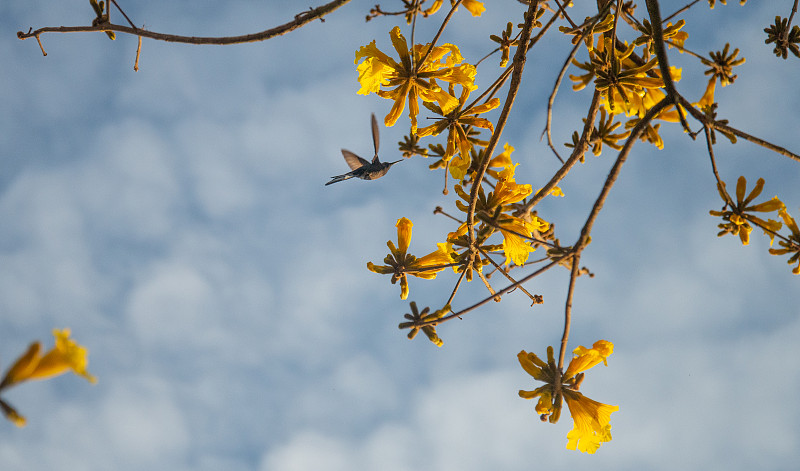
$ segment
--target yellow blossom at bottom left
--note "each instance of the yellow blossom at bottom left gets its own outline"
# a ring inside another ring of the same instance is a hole
[[[40,342],[33,342],[28,348],[7,371],[0,382],[0,391],[9,388],[25,381],[40,380],[60,375],[69,371],[83,377],[92,383],[96,383],[96,378],[87,372],[88,360],[88,350],[70,338],[70,329],[61,330],[55,329],[53,333],[55,340],[55,346],[42,356]],[[6,402],[0,399],[0,407],[5,417],[20,427],[25,425],[25,418]]]

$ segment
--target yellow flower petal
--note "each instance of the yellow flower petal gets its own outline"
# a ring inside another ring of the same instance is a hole
[[[564,378],[567,379],[591,368],[601,362],[606,363],[606,359],[613,351],[613,343],[603,340],[598,340],[591,349],[580,346],[574,350],[575,357],[571,361],[567,369],[564,374]]]
[[[699,101],[695,105],[701,108],[711,106],[714,102],[715,87],[716,81],[713,76],[709,81],[707,85],[706,89],[703,95]]]
[[[452,244],[446,243],[437,243],[437,250],[416,260],[414,264],[415,267],[431,267],[450,264],[454,262],[451,255],[452,249]],[[445,268],[442,268],[434,271],[440,271]]]
[[[88,350],[69,338],[70,334],[70,329],[66,329],[60,330],[56,329],[52,332],[55,338],[55,346],[41,358],[35,369],[29,376],[30,379],[42,379],[62,374],[69,370],[93,383],[96,382],[96,378],[87,372],[88,360]]]
[[[398,234],[398,247],[401,253],[406,254],[409,247],[413,224],[408,218],[403,217],[398,220],[396,225]]]
[[[506,256],[505,264],[507,265],[512,261],[519,266],[525,264],[530,252],[536,250],[529,245],[528,241],[517,234],[531,235],[523,221],[515,221],[511,223],[500,223],[500,231],[504,237],[503,246],[503,250]]]
[[[32,342],[25,353],[21,355],[7,372],[0,385],[1,388],[9,387],[16,383],[29,379],[31,374],[35,369],[41,358],[40,353],[42,345],[38,342]]]
[[[523,350],[518,353],[518,360],[523,369],[536,380],[548,382],[548,377],[544,374],[543,369],[547,365],[534,354]]]
[[[390,36],[393,46],[397,52],[403,62],[410,61],[410,57],[408,48],[408,44],[405,37],[402,34],[399,26],[395,26],[390,32]]]
[[[457,180],[462,180],[466,175],[471,163],[471,159],[468,154],[465,156],[460,153],[455,157],[451,159],[449,167],[451,175]]]
[[[424,11],[424,15],[427,16],[435,13],[441,8],[443,1],[444,0],[434,0],[434,1],[431,7]]]
[[[463,0],[462,5],[474,16],[480,16],[485,10],[483,3],[476,0]]]
[[[588,398],[576,391],[564,390],[563,393],[573,419],[574,427],[567,435],[567,449],[580,451],[592,454],[597,450],[602,443],[612,440],[610,431],[611,427],[609,423],[611,413],[618,411],[619,407],[601,403]]]

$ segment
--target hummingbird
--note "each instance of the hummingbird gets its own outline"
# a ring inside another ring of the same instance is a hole
[[[388,171],[391,166],[401,161],[387,162],[380,162],[378,155],[379,145],[379,130],[377,121],[373,112],[371,117],[372,135],[375,153],[371,162],[358,156],[352,152],[345,149],[341,149],[343,156],[351,171],[345,174],[332,177],[330,181],[324,185],[328,185],[355,177],[367,180],[373,180],[384,176]]]

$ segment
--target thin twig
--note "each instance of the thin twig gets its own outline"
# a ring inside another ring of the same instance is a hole
[[[109,5],[109,13],[110,11],[110,3],[113,3],[116,7],[122,14],[124,17],[128,22],[132,28],[137,29],[133,22],[130,19],[118,4],[115,0],[110,0]]]
[[[663,18],[662,24],[665,22],[669,21],[669,20],[687,10],[693,6],[701,0],[695,0],[688,4],[686,5],[664,19]]]
[[[527,53],[528,41],[531,35],[534,20],[539,1],[537,0],[531,3],[525,17],[525,21],[515,55],[511,81],[506,100],[489,141],[484,151],[484,158],[473,181],[470,196],[470,202],[467,215],[468,240],[470,245],[470,249],[474,250],[473,244],[475,239],[474,230],[474,218],[479,189],[490,161],[491,156],[503,131],[521,83],[521,76],[524,69]]]
[[[603,205],[620,172],[622,166],[626,160],[635,142],[648,124],[665,108],[671,105],[671,101],[669,97],[665,97],[660,101],[648,110],[644,117],[635,125],[619,153],[618,157],[608,175],[600,194],[596,200],[583,228],[579,239],[575,246],[576,252],[580,252],[588,243],[590,234],[594,223]]]
[[[565,304],[565,313],[564,326],[561,340],[559,356],[557,367],[557,373],[559,376],[562,372],[567,347],[571,324],[571,317],[572,305],[575,283],[579,273],[579,267],[580,253],[579,251],[574,254],[572,260],[572,264],[567,296]],[[560,377],[555,382],[556,388],[559,388],[561,384]]]
[[[543,26],[537,34],[537,35],[533,37],[530,41],[529,48],[530,48],[539,41],[555,22],[560,16],[560,13],[556,12],[551,17],[549,21],[545,24]]]
[[[509,281],[516,284],[516,280],[512,277],[496,262],[482,249],[479,248],[480,251],[486,258],[496,269],[499,272]],[[522,286],[518,284],[518,288],[526,294],[530,298],[533,303],[532,305],[536,304],[536,298],[530,293]]]
[[[551,131],[552,119],[552,113],[555,99],[561,83],[571,62],[574,58],[582,42],[578,41],[573,48],[567,58],[560,71],[548,100],[545,129],[543,133],[547,138],[547,143],[559,161],[564,165],[564,161],[553,144]]]
[[[791,27],[793,18],[798,9],[798,0],[794,0],[793,6],[789,17],[788,20],[786,31],[789,31]]]
[[[555,0],[556,5],[557,3],[558,9],[559,11],[570,24],[573,29],[577,28],[577,26],[569,16],[566,12],[564,8],[559,0]]]
[[[142,43],[142,37],[138,35],[138,43],[137,47],[135,63],[134,67],[134,71],[138,71],[139,69],[139,65],[138,67]]]
[[[481,270],[478,270],[478,275],[485,285],[488,291],[493,295],[497,294],[496,293],[487,279]],[[500,302],[502,300],[500,295],[498,295],[493,297],[493,298],[496,302]]]
[[[708,125],[704,124],[703,128],[705,135],[708,151],[714,176],[717,182],[718,187],[724,195],[728,205],[735,206],[732,199],[728,194],[721,178],[718,172],[715,160],[710,127]]]
[[[710,119],[704,114],[698,110],[687,100],[679,94],[678,98],[680,102],[689,113],[697,120],[719,131],[730,133],[768,149],[779,154],[794,160],[800,162],[800,155],[794,153],[786,149],[727,125]]]
[[[423,64],[434,48],[436,43],[440,37],[449,21],[459,5],[462,3],[462,0],[458,0],[452,7],[436,34],[429,45],[425,53],[419,62],[419,64]],[[412,48],[414,46],[412,42]]]
[[[547,184],[528,201],[523,208],[524,211],[530,212],[534,206],[540,202],[569,172],[572,167],[576,164],[589,148],[589,142],[594,126],[594,122],[599,106],[600,91],[595,90],[589,109],[582,133],[571,155],[561,168],[556,172]]]
[[[410,42],[412,49],[415,42],[415,38],[416,22],[418,10],[418,0],[414,0],[412,7],[412,20],[411,29]],[[410,56],[411,66],[411,70],[415,70],[414,54],[412,53]]]
[[[452,319],[457,317],[459,318],[465,314],[478,308],[492,300],[495,296],[504,294],[514,289],[535,277],[540,275],[556,265],[563,260],[572,256],[573,254],[569,253],[552,261],[538,270],[530,274],[516,282],[500,290],[494,295],[488,297],[462,310],[441,318],[435,320],[420,324],[420,326],[427,325],[435,325]]]
[[[93,26],[45,27],[27,33],[17,32],[18,38],[22,40],[31,37],[39,39],[39,35],[46,33],[100,32],[111,31],[141,36],[159,41],[193,44],[207,44],[222,45],[239,44],[263,41],[288,33],[328,14],[351,1],[352,0],[335,0],[327,4],[304,12],[295,16],[294,20],[282,25],[263,31],[246,35],[219,37],[199,37],[164,34],[126,26],[108,23]]]
[[[460,276],[456,283],[446,304],[446,305],[450,305],[453,301],[456,294],[466,274],[467,270],[466,269],[462,271]]]
[[[547,135],[548,145],[562,164],[564,164],[563,160],[553,144],[551,134],[552,112],[555,98],[560,87],[561,82],[570,64],[574,58],[581,44],[593,29],[588,26],[592,26],[603,19],[603,16],[610,5],[608,2],[598,13],[594,20],[586,25],[581,34],[563,65],[559,73],[548,101],[546,125],[543,135]],[[593,122],[594,113],[592,113],[592,124]],[[591,136],[587,136],[587,140]]]
[[[646,5],[650,18],[653,36],[653,42],[667,96],[677,109],[680,121],[683,127],[687,132],[692,133],[685,118],[683,110],[678,105],[678,95],[674,85],[669,67],[668,60],[664,44],[662,24],[659,5],[657,0],[646,0]]]

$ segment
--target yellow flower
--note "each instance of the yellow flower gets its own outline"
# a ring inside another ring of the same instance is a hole
[[[458,65],[464,60],[457,47],[451,44],[433,47],[428,54],[431,45],[415,45],[409,50],[405,37],[400,33],[400,28],[395,26],[390,33],[392,43],[400,58],[399,63],[378,49],[374,41],[356,51],[355,56],[361,89],[357,93],[365,95],[373,92],[384,98],[393,100],[394,104],[384,120],[385,126],[393,126],[405,108],[405,102],[408,98],[412,134],[416,132],[419,109],[418,98],[425,102],[436,102],[444,113],[449,113],[455,109],[459,101],[438,86],[435,80],[440,80],[472,88],[475,75],[475,67],[469,64]]]
[[[800,275],[800,230],[794,218],[790,216],[788,212],[784,209],[779,210],[779,215],[782,219],[787,227],[790,229],[791,233],[787,239],[779,241],[779,245],[783,248],[776,249],[770,248],[769,252],[774,255],[782,255],[792,253],[793,255],[788,259],[787,263],[792,264],[798,261],[798,265],[792,270],[792,274]]]
[[[711,80],[715,81],[718,77],[723,87],[735,82],[737,75],[732,73],[732,68],[745,63],[745,57],[737,58],[740,49],[736,48],[729,56],[730,43],[727,43],[722,51],[714,52],[709,52],[710,60],[704,58],[700,59],[703,64],[709,66],[709,69],[704,72],[705,75],[711,75]]]
[[[490,39],[500,45],[501,55],[500,67],[504,69],[507,65],[510,58],[510,48],[518,46],[518,40],[514,39],[512,31],[513,27],[513,23],[508,21],[506,29],[501,32],[501,36],[493,35],[495,34],[490,35]]]
[[[633,108],[638,108],[640,99],[646,89],[658,88],[662,87],[664,83],[662,79],[648,76],[647,72],[653,69],[658,76],[657,59],[654,58],[642,65],[638,65],[629,58],[634,51],[635,45],[631,44],[623,51],[611,46],[611,38],[598,37],[597,46],[590,53],[591,58],[588,62],[583,64],[573,58],[572,63],[588,73],[579,76],[569,75],[570,79],[574,82],[573,89],[577,91],[582,89],[593,79],[597,90],[601,92],[609,113],[618,114],[623,110],[628,114],[634,114]],[[619,104],[620,98],[623,103]]]
[[[565,196],[562,189],[558,186],[554,186],[547,195],[563,197]],[[537,189],[537,195],[542,189],[541,187],[538,191]]]
[[[714,102],[715,88],[716,80],[712,77],[709,81],[707,85],[706,89],[703,95],[699,101],[694,105],[701,109],[711,106]]]
[[[87,372],[88,358],[88,350],[69,338],[71,330],[67,329],[60,330],[56,329],[52,332],[55,338],[55,346],[44,355],[40,355],[41,346],[39,342],[32,343],[26,353],[22,355],[8,371],[0,384],[0,389],[9,387],[22,381],[43,379],[59,375],[68,372],[69,370],[93,383],[96,382],[96,378]]]
[[[736,235],[738,234],[743,245],[749,245],[749,235],[753,228],[750,224],[752,222],[760,227],[773,239],[775,234],[781,227],[781,223],[770,218],[767,222],[750,212],[770,212],[785,209],[784,205],[776,196],[765,202],[750,206],[751,202],[762,192],[764,185],[764,179],[760,178],[750,193],[745,198],[746,184],[745,176],[740,176],[737,182],[736,193],[737,201],[735,205],[727,192],[724,182],[717,185],[719,194],[726,204],[722,211],[709,211],[711,215],[720,217],[727,222],[717,225],[721,230],[717,236],[721,236],[729,233]]]
[[[504,239],[502,247],[506,257],[504,264],[508,265],[511,261],[516,265],[521,266],[526,262],[530,252],[535,251],[535,248],[531,246],[528,239],[534,230],[542,232],[546,231],[549,225],[546,221],[542,220],[537,217],[533,216],[530,223],[521,218],[510,216],[502,217],[497,222]]]
[[[409,322],[400,323],[398,327],[402,329],[406,328],[410,329],[407,335],[408,339],[413,339],[421,329],[428,339],[438,347],[442,346],[443,342],[436,332],[436,321],[446,315],[450,310],[449,304],[440,309],[430,314],[430,308],[426,307],[420,312],[417,307],[416,303],[412,301],[410,305],[412,313],[403,315]]]
[[[495,187],[494,191],[490,193],[487,199],[489,207],[501,206],[518,202],[532,193],[532,188],[530,184],[516,184],[515,179],[515,171],[517,164],[506,166],[499,174],[499,178]]]
[[[545,232],[549,227],[549,222],[532,215],[529,220],[507,214],[514,208],[509,206],[520,201],[532,194],[532,188],[530,184],[517,184],[514,179],[516,164],[510,164],[497,174],[498,179],[493,191],[489,193],[488,197],[484,197],[482,187],[478,192],[478,199],[476,205],[476,214],[487,223],[499,229],[505,239],[501,247],[506,256],[505,264],[513,262],[517,265],[523,265],[528,257],[529,253],[535,250],[530,244],[529,239],[534,231]],[[469,211],[468,204],[470,196],[457,184],[454,189],[461,199],[456,201],[456,206],[465,213]],[[508,151],[514,150],[509,146]],[[449,239],[453,238],[452,233]]]
[[[38,341],[31,343],[26,352],[18,358],[12,366],[8,369],[0,383],[0,391],[25,381],[44,379],[62,374],[70,370],[93,383],[97,381],[86,369],[88,364],[87,349],[79,345],[70,338],[70,329],[64,329],[60,331],[56,329],[53,333],[55,338],[55,346],[45,354],[41,356],[41,345]],[[0,409],[5,417],[19,427],[23,427],[27,420],[7,403],[0,398]]]
[[[603,442],[607,442],[612,439],[609,422],[611,413],[617,411],[619,407],[600,403],[586,397],[580,393],[568,389],[563,391],[565,399],[574,423],[574,427],[567,435],[567,449],[572,450],[577,449],[582,452],[594,454]]]
[[[597,340],[591,349],[581,346],[577,347],[573,352],[575,356],[570,363],[564,375],[566,380],[576,375],[593,367],[602,362],[607,366],[607,357],[613,353],[613,344],[605,340]]]
[[[462,5],[474,16],[480,16],[485,9],[482,2],[475,0],[463,0]],[[424,11],[424,15],[427,16],[435,13],[442,7],[443,0],[435,0],[431,7]],[[456,0],[450,0],[451,5],[455,5]]]
[[[488,129],[493,133],[493,125],[488,119],[480,118],[475,115],[487,112],[498,107],[500,103],[499,98],[493,98],[482,104],[466,108],[468,98],[472,88],[462,86],[462,92],[455,109],[449,113],[445,113],[441,108],[433,104],[425,106],[444,118],[431,125],[418,130],[417,135],[421,137],[432,135],[437,135],[448,129],[447,145],[443,160],[448,161],[455,154],[457,146],[461,157],[466,163],[463,167],[469,168],[469,156],[472,145],[468,138],[467,131],[470,127],[476,127]],[[454,178],[462,179],[466,173],[465,169],[457,172],[451,167]]]
[[[392,274],[391,281],[394,285],[399,279],[401,286],[401,299],[407,299],[409,292],[407,274],[426,279],[432,279],[449,264],[453,263],[451,243],[437,243],[437,250],[420,258],[407,253],[409,247],[413,224],[409,219],[403,217],[397,221],[398,242],[397,246],[391,241],[386,242],[391,251],[383,261],[388,265],[376,265],[371,262],[367,262],[367,267],[370,271],[380,274]]]
[[[688,33],[679,30],[685,25],[685,20],[680,20],[674,25],[668,23],[662,27],[662,37],[669,48],[675,46],[679,48],[680,52],[683,52],[683,44],[688,37]],[[647,44],[651,55],[655,55],[655,43],[653,29],[649,21],[645,18],[642,25],[634,27],[642,34],[632,43],[637,46]]]
[[[505,143],[503,152],[497,155],[490,160],[489,165],[490,168],[499,168],[504,169],[514,164],[510,157],[511,153],[515,150],[514,147],[507,143]]]
[[[583,380],[584,372],[601,362],[605,363],[607,358],[613,351],[613,345],[610,341],[598,340],[591,349],[581,346],[573,350],[574,356],[565,372],[560,375],[555,360],[552,347],[547,348],[548,362],[544,362],[534,354],[523,350],[518,355],[518,359],[523,369],[535,379],[547,383],[533,391],[519,390],[519,396],[526,399],[539,398],[535,409],[543,421],[558,422],[562,407],[562,399],[566,402],[574,423],[573,428],[567,435],[567,449],[590,453],[594,453],[602,443],[612,440],[610,429],[610,415],[620,407],[601,403],[588,398],[578,391]]]
[[[630,131],[614,134],[613,132],[623,123],[619,122],[615,123],[613,114],[607,117],[606,110],[601,107],[599,121],[592,133],[590,142],[593,146],[593,154],[598,157],[602,152],[603,143],[615,150],[621,150],[623,145],[618,143],[618,141],[625,139],[630,135]]]

